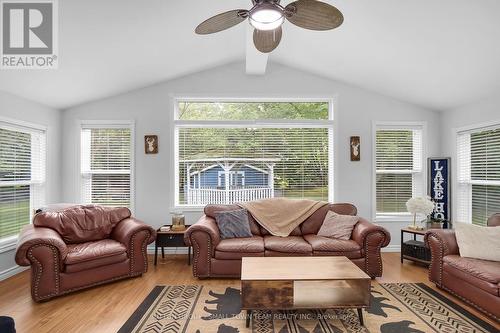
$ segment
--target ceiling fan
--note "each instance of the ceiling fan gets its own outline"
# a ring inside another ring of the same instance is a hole
[[[279,45],[282,35],[282,25],[286,19],[293,24],[299,27],[312,30],[329,30],[339,27],[343,22],[343,16],[341,12],[333,6],[323,2],[315,0],[298,0],[289,4],[284,7],[280,4],[280,0],[252,0],[253,7],[250,10],[240,9],[233,10],[216,15],[206,20],[197,26],[195,32],[202,35],[216,33],[232,27],[242,22],[247,19],[254,28],[253,39],[256,48],[263,53],[268,53],[272,51]]]

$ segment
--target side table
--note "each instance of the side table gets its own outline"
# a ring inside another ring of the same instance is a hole
[[[428,229],[420,230],[416,230],[408,228],[401,228],[401,262],[402,264],[404,259],[419,262],[428,265],[430,264],[430,251],[425,245],[424,240],[417,240],[417,236],[424,236]],[[405,233],[413,235],[412,239],[405,241],[404,236]]]
[[[184,234],[187,229],[190,225],[186,225],[186,229],[181,231],[172,231],[174,230],[167,231],[163,231],[157,230],[157,235],[155,243],[155,249],[154,264],[156,267],[157,263],[158,248],[161,248],[162,254],[162,258],[166,257],[165,256],[164,251],[164,247],[188,247],[188,265],[191,265],[191,246],[187,246],[184,242]]]

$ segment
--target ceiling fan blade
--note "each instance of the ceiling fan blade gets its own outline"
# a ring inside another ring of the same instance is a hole
[[[263,53],[268,53],[274,50],[279,44],[281,40],[282,36],[282,28],[278,27],[277,29],[273,30],[266,31],[254,29],[253,38],[254,44],[257,49],[258,50]]]
[[[313,30],[330,30],[336,28],[342,24],[344,19],[342,13],[335,7],[323,2],[315,0],[299,0],[289,4],[285,8],[286,18],[292,23],[302,28]]]
[[[197,26],[195,30],[196,34],[209,34],[219,32],[225,30],[234,26],[244,21],[248,16],[248,10],[241,9],[237,9],[219,14],[212,17],[206,20]]]

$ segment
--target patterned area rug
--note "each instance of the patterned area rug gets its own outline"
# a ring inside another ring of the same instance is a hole
[[[498,332],[495,328],[478,318],[440,294],[423,284],[396,283],[390,284],[376,284],[372,286],[371,308],[363,310],[365,326],[360,326],[356,310],[318,310],[273,312],[267,311],[257,311],[253,317],[250,329],[245,327],[246,312],[241,310],[240,291],[236,286],[220,287],[194,286],[157,286],[144,301],[119,331],[119,333],[150,333],[154,332],[171,333],[235,333],[239,332],[266,333],[339,333],[343,332],[354,333],[420,333],[435,332],[442,333],[461,332]]]

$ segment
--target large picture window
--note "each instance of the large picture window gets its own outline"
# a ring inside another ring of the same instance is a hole
[[[33,211],[45,204],[45,189],[46,137],[45,130],[27,125],[22,126],[0,121],[0,241],[18,235],[23,226],[30,223]]]
[[[376,217],[381,218],[394,216],[407,215],[406,202],[410,198],[423,195],[424,191],[423,164],[422,126],[377,125],[375,134],[376,182],[375,186],[376,190]]]
[[[500,212],[500,126],[495,127],[459,132],[457,137],[458,171],[457,210],[457,221],[466,222],[481,225],[486,225],[487,218],[495,213]]]
[[[274,197],[303,198],[322,200],[333,200],[333,121],[329,102],[214,102],[180,101],[177,105],[177,116],[175,122],[175,132],[176,206],[202,206],[208,204],[223,204]]]
[[[132,151],[133,153],[132,140],[132,126],[129,124],[83,124],[81,131],[81,195],[83,203],[103,205],[104,206],[123,206],[132,208],[133,204]]]

